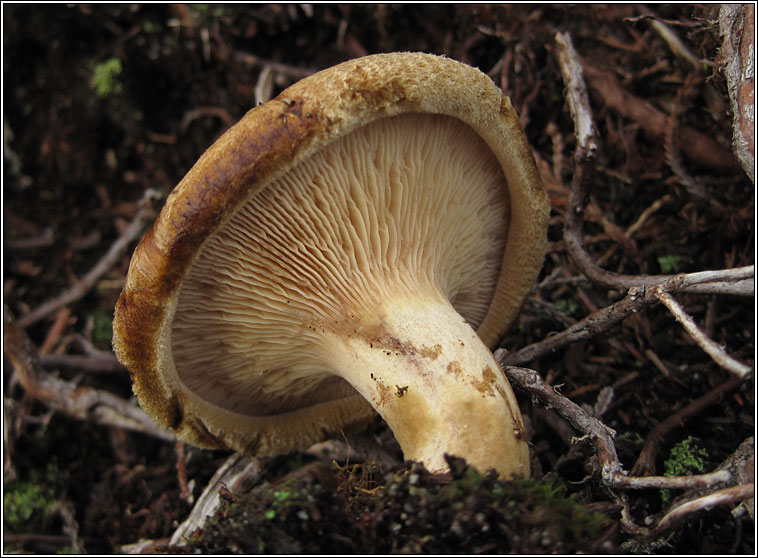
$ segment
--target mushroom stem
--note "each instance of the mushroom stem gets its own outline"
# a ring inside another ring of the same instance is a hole
[[[336,372],[349,382],[387,422],[403,450],[405,458],[422,462],[431,472],[448,470],[444,454],[462,457],[481,471],[495,468],[502,477],[525,477],[529,475],[529,452],[520,411],[512,389],[490,351],[472,328],[443,297],[412,297],[402,296],[382,304],[375,315],[362,320],[363,328],[343,332],[337,328],[325,337],[325,356]]]

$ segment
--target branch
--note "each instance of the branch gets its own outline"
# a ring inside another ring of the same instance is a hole
[[[567,100],[574,124],[577,146],[574,156],[575,172],[571,186],[568,206],[565,215],[564,238],[570,257],[582,272],[592,281],[603,286],[625,292],[633,288],[648,288],[672,281],[679,276],[665,275],[628,275],[612,273],[598,266],[584,248],[582,232],[585,211],[590,197],[590,186],[594,173],[594,166],[597,149],[591,111],[584,83],[583,68],[567,34],[559,33],[556,38],[559,62],[566,89]],[[754,276],[754,266],[748,266],[733,274],[724,273],[719,279],[711,277],[703,281],[693,273],[675,289],[679,292],[710,294],[718,293],[745,296],[754,296],[754,286],[751,280]],[[708,274],[717,272],[702,272]]]
[[[562,77],[566,87],[566,94],[572,116],[574,121],[575,133],[579,150],[583,152],[582,156],[594,158],[597,150],[596,133],[590,108],[588,95],[582,72],[582,67],[569,34],[558,32],[555,37],[558,48],[558,54]]]
[[[623,503],[622,522],[626,530],[642,536],[657,536],[672,528],[682,520],[710,507],[744,501],[753,496],[753,484],[736,484],[745,482],[744,475],[739,474],[740,463],[754,460],[753,441],[745,442],[718,469],[702,475],[637,477],[629,475],[622,467],[617,455],[613,441],[615,432],[547,384],[536,371],[507,365],[504,370],[509,380],[539,400],[548,408],[552,408],[583,436],[574,441],[589,439],[595,447],[596,455],[590,467],[593,472],[599,475],[603,483],[611,489],[689,489],[701,492],[711,490],[710,494],[673,506],[650,528],[638,526],[633,522],[627,505]],[[725,488],[729,485],[738,485]]]
[[[516,352],[509,353],[503,348],[498,349],[493,353],[500,366],[515,366],[528,363],[543,355],[552,353],[560,348],[579,341],[589,339],[607,330],[652,302],[652,298],[641,290],[635,288],[630,290],[625,298],[607,307],[597,310],[578,322],[559,333],[550,336],[541,341],[531,344]]]
[[[724,505],[738,503],[748,499],[754,497],[754,483],[734,486],[720,490],[680,505],[666,513],[661,519],[656,526],[648,536],[655,536],[672,528],[677,524],[686,519],[691,518],[694,513],[711,508],[718,505]]]
[[[511,366],[505,366],[504,371],[508,379],[540,401],[548,408],[552,408],[567,421],[573,427],[591,440],[595,446],[599,472],[604,480],[610,484],[615,475],[625,475],[618,458],[613,440],[615,431],[587,413],[579,406],[561,394],[554,388],[546,384],[536,370]]]
[[[575,342],[590,339],[612,327],[631,315],[658,301],[662,294],[682,292],[689,293],[699,289],[706,291],[708,287],[718,286],[724,293],[726,286],[738,287],[749,282],[752,290],[752,282],[751,278],[754,274],[754,265],[740,268],[707,271],[669,276],[658,276],[653,288],[648,288],[643,284],[630,287],[624,299],[592,313],[580,321],[559,333],[510,354],[502,348],[495,351],[495,357],[502,366],[525,364],[543,355]]]
[[[246,492],[259,481],[262,473],[262,465],[260,460],[252,457],[239,455],[235,453],[229,457],[215,473],[204,489],[188,517],[176,529],[170,539],[170,545],[184,546],[186,540],[191,536],[194,531],[203,527],[208,517],[212,515],[221,503],[222,493],[229,493],[238,495]]]
[[[4,350],[11,363],[19,381],[29,396],[42,402],[53,409],[82,420],[94,419],[98,423],[127,429],[149,435],[167,441],[176,441],[172,433],[162,429],[135,404],[107,392],[65,381],[51,376],[43,371],[35,349],[23,330],[11,319],[10,312],[7,308],[4,313]]]
[[[700,329],[692,318],[684,310],[672,296],[659,287],[654,287],[652,290],[660,301],[669,309],[676,319],[684,328],[701,348],[720,366],[737,376],[743,378],[751,374],[752,368],[738,361],[727,354],[724,349],[712,340]]]
[[[640,12],[649,18],[653,28],[667,44],[673,53],[682,58],[692,65],[697,70],[704,70],[705,62],[698,59],[671,28],[662,20],[654,15],[644,6],[639,7]]]
[[[152,215],[151,199],[157,198],[156,191],[148,189],[139,203],[140,206],[135,217],[96,265],[83,277],[57,297],[44,303],[16,321],[16,325],[24,329],[30,326],[57,311],[62,307],[83,298],[93,287],[98,280],[112,268],[128,247],[130,243],[141,235],[147,222]]]
[[[43,368],[71,368],[87,372],[102,373],[127,372],[127,369],[112,354],[107,358],[102,358],[84,355],[64,355],[46,355],[40,357],[40,363]]]

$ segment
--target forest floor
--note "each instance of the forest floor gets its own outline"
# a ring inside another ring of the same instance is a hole
[[[731,150],[732,112],[724,71],[717,5],[635,5],[358,5],[346,4],[40,5],[4,4],[4,188],[3,192],[4,398],[4,552],[122,552],[141,539],[151,551],[163,549],[228,453],[186,447],[150,428],[128,428],[120,414],[134,408],[129,375],[115,360],[110,348],[112,317],[134,246],[167,195],[212,141],[250,109],[310,73],[365,54],[395,51],[440,53],[482,69],[511,97],[533,149],[553,207],[545,269],[517,325],[501,344],[513,352],[556,335],[624,299],[627,289],[591,277],[569,253],[565,235],[577,145],[559,60],[556,32],[569,33],[585,71],[598,146],[581,233],[587,256],[609,273],[635,277],[740,269],[755,263],[755,188]],[[368,439],[384,444],[385,462],[363,461],[337,440],[326,457],[313,451],[262,461],[251,500],[227,493],[222,518],[241,513],[231,524],[209,525],[191,547],[214,552],[563,552],[754,553],[752,508],[733,495],[753,479],[693,491],[611,485],[594,467],[601,447],[537,397],[519,388],[516,392],[528,425],[535,481],[509,484],[454,464],[452,477],[438,478],[400,460],[385,427],[377,421]],[[684,329],[666,305],[648,301],[619,321],[598,321],[597,331],[520,362],[616,433],[612,443],[621,467],[636,477],[701,475],[718,469],[755,431],[753,372],[742,374],[714,361]],[[718,294],[671,293],[680,306],[733,362],[751,368],[754,360],[754,297],[731,294],[728,288]],[[716,491],[719,502],[664,520],[680,496],[691,501]]]

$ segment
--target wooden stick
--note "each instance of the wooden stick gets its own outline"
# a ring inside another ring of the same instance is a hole
[[[140,206],[135,217],[122,233],[111,246],[107,252],[87,274],[58,296],[44,303],[19,319],[16,323],[20,327],[25,329],[57,311],[62,307],[78,300],[85,296],[102,276],[112,268],[128,247],[130,243],[141,235],[148,220],[153,214],[149,200],[158,196],[154,190],[147,190],[140,202]]]
[[[656,287],[652,290],[659,300],[664,304],[693,339],[717,364],[726,370],[739,377],[743,378],[752,373],[753,368],[742,363],[727,354],[723,348],[708,337],[704,331],[700,329],[693,319],[670,294],[666,292],[659,287]]]
[[[135,431],[168,441],[175,441],[174,435],[162,429],[133,402],[128,401],[108,392],[65,381],[49,375],[42,370],[36,350],[24,331],[11,319],[10,312],[7,308],[4,313],[4,349],[17,375],[19,382],[30,396],[42,402],[52,409],[63,412],[70,416],[83,420],[93,419],[99,423]]]

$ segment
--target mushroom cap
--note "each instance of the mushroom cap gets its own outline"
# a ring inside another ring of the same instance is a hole
[[[333,220],[361,220],[372,208],[345,201],[342,213],[330,209],[336,197],[319,198],[319,185],[327,179],[311,168],[317,159],[328,166],[372,137],[375,149],[385,149],[381,134],[406,138],[401,151],[386,151],[385,158],[402,157],[426,141],[440,134],[455,139],[442,154],[425,162],[446,176],[445,162],[455,159],[463,167],[478,149],[486,163],[473,165],[490,185],[483,198],[472,189],[449,202],[470,209],[467,221],[491,230],[475,250],[467,228],[455,229],[439,252],[470,252],[442,259],[442,285],[456,310],[475,327],[480,338],[492,348],[515,319],[541,267],[545,248],[549,205],[523,131],[508,98],[482,72],[452,59],[419,53],[378,54],[349,61],[300,80],[272,100],[251,110],[204,153],[170,195],[158,218],[134,252],[114,318],[114,351],[130,371],[142,407],[160,423],[188,442],[207,448],[230,448],[253,455],[271,455],[299,449],[372,420],[375,410],[344,379],[329,375],[328,363],[296,361],[317,341],[318,321],[333,319],[341,304],[349,315],[361,302],[343,300],[338,293],[352,280],[364,296],[378,287],[366,275],[337,271],[343,265],[357,266],[365,272],[377,264],[360,257],[367,252],[394,253],[407,249],[404,230],[367,241],[369,247],[337,255],[346,240]],[[282,262],[282,255],[261,257],[262,243],[249,235],[271,236],[299,254],[320,241],[285,232],[304,221],[290,212],[309,204],[322,205],[303,220],[318,221],[321,233],[329,229],[344,237],[328,247],[335,257],[303,271],[304,281],[296,280],[298,262]],[[302,190],[286,190],[292,173],[310,173],[309,202],[301,200]],[[259,271],[229,278],[252,260]],[[415,202],[384,200],[390,212]],[[217,371],[236,366],[231,381],[216,376]],[[289,213],[277,216],[276,202],[286,201]],[[445,208],[432,205],[413,211],[444,212]],[[375,161],[352,162],[354,176],[357,166],[379,164]],[[495,217],[476,218],[492,205]],[[496,264],[479,265],[495,251]],[[240,222],[247,223],[245,233],[233,232]],[[331,302],[322,302],[323,293],[336,293]],[[455,181],[475,180],[464,171]],[[259,380],[266,386],[261,391],[251,385]],[[235,307],[215,307],[235,299]],[[249,361],[230,365],[231,357]]]

